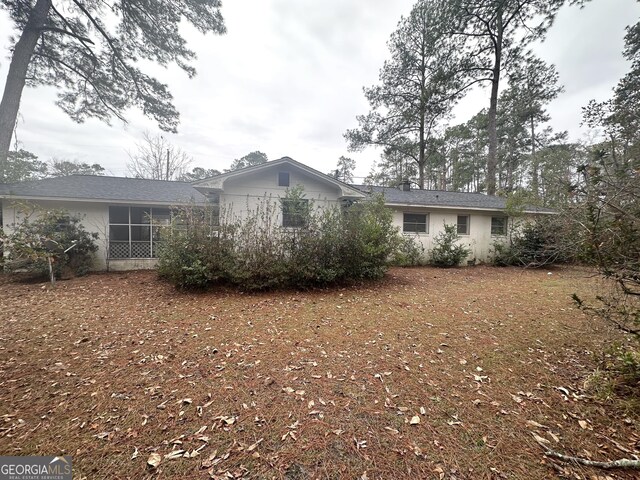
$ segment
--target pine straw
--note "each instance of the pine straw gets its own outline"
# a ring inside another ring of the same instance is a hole
[[[638,447],[637,419],[620,420],[615,402],[601,402],[586,395],[582,388],[604,345],[620,336],[598,320],[589,318],[573,307],[570,295],[591,288],[587,273],[574,269],[531,271],[480,267],[465,269],[393,269],[382,283],[330,290],[244,294],[224,289],[203,293],[178,293],[148,272],[102,274],[61,282],[54,288],[0,281],[0,308],[3,326],[0,338],[0,454],[72,454],[75,479],[156,478],[208,478],[229,473],[239,478],[361,478],[458,478],[550,478],[559,471],[574,478],[605,478],[602,473],[584,466],[554,466],[542,454],[532,434],[548,440],[554,450],[600,460],[629,457]],[[150,454],[182,449],[190,452],[204,445],[198,457],[163,460],[155,471],[146,465]],[[217,464],[209,469],[200,466],[216,452]],[[631,473],[617,472],[609,478],[631,478]],[[193,435],[204,425],[206,440]],[[421,419],[417,426],[408,423],[416,415]]]

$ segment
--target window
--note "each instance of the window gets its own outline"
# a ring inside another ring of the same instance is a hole
[[[507,217],[491,217],[491,235],[506,235],[507,231]]]
[[[458,235],[469,235],[469,223],[470,217],[467,215],[458,215],[457,218],[457,231]]]
[[[170,208],[133,207],[125,206],[109,206],[109,258],[153,258],[157,256],[156,250],[164,232],[169,227],[171,220]]]
[[[404,213],[403,216],[403,232],[412,233],[428,233],[427,223],[428,215],[424,214]]]
[[[210,217],[210,224],[213,226],[219,226],[220,222],[220,195],[218,191],[214,193],[208,193],[207,198],[209,205],[207,211]]]
[[[298,228],[305,227],[309,205],[309,201],[306,199],[282,199],[282,226],[289,228]]]
[[[278,186],[290,187],[290,176],[289,172],[279,172],[278,177]]]

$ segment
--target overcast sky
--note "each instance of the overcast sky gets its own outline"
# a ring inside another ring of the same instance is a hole
[[[357,160],[356,176],[364,177],[380,154],[374,149],[349,154],[343,136],[344,130],[357,126],[356,115],[369,111],[361,87],[376,84],[381,65],[388,56],[386,42],[402,16],[409,13],[414,0],[237,0],[225,2],[222,9],[228,31],[225,36],[203,35],[190,31],[186,32],[190,47],[197,52],[197,76],[191,80],[176,67],[160,71],[160,79],[169,84],[182,118],[178,135],[166,135],[194,159],[193,166],[221,169],[228,167],[232,160],[255,150],[263,150],[272,160],[286,155],[324,172],[331,171],[340,155],[348,155]],[[536,53],[548,62],[556,65],[565,91],[549,108],[554,129],[569,131],[571,140],[582,139],[586,132],[580,128],[580,109],[591,99],[604,100],[610,97],[612,89],[629,68],[621,55],[625,26],[637,22],[640,16],[640,3],[635,0],[593,0],[583,9],[563,7],[543,44],[534,46]],[[24,89],[18,128],[18,139],[22,147],[37,154],[44,160],[55,157],[102,164],[112,175],[127,175],[127,152],[134,151],[143,131],[159,132],[155,124],[133,110],[127,113],[128,125],[115,120],[110,127],[94,119],[77,125],[54,105],[56,93],[54,88]],[[488,104],[488,91],[476,90],[463,99],[454,110],[454,123],[465,121]],[[0,17],[0,45],[4,53],[0,65],[0,84],[3,88],[7,72],[10,23],[2,11]]]

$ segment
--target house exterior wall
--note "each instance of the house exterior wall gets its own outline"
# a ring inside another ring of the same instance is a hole
[[[324,175],[308,170],[302,165],[295,162],[280,162],[244,172],[235,172],[203,181],[200,185],[201,191],[210,193],[219,192],[219,201],[222,217],[221,221],[245,218],[266,202],[270,202],[273,209],[272,226],[277,227],[282,226],[282,207],[279,199],[286,197],[288,190],[298,185],[303,186],[303,195],[318,209],[339,205],[343,194],[347,198],[358,198],[360,193]],[[433,247],[434,238],[444,230],[443,224],[456,224],[458,215],[467,215],[469,219],[469,234],[462,236],[461,242],[472,249],[468,259],[483,262],[490,260],[492,245],[496,242],[506,241],[507,236],[491,236],[491,220],[493,216],[504,216],[503,211],[476,210],[459,208],[389,205],[393,212],[393,221],[400,232],[417,237],[424,248],[427,255]],[[44,208],[62,208],[82,218],[82,223],[87,231],[98,233],[98,250],[94,267],[97,270],[123,270],[155,267],[157,260],[152,258],[142,258],[110,259],[108,254],[109,248],[109,206],[165,208],[171,206],[160,201],[155,204],[129,203],[123,200],[105,201],[72,201],[74,192],[69,191],[70,201],[57,201],[53,199],[28,200]],[[427,233],[409,233],[403,232],[403,213],[427,214],[428,228]],[[13,199],[0,199],[3,223],[6,229],[21,219]],[[147,239],[133,240],[132,234],[129,238],[131,250],[126,250],[126,255],[133,255],[133,243],[140,247]],[[289,186],[279,186],[279,175],[282,171],[289,173]],[[117,242],[112,242],[111,249],[114,255],[125,255],[118,248]],[[137,252],[138,256],[153,255],[153,242],[150,251]],[[131,231],[141,225],[131,225]],[[112,233],[117,233],[115,226]]]
[[[225,207],[231,218],[246,218],[249,212],[254,211],[267,199],[273,203],[275,213],[274,226],[280,226],[282,221],[280,198],[284,198],[288,189],[301,184],[304,189],[304,197],[312,201],[314,206],[319,209],[338,204],[340,192],[338,187],[332,185],[296,168],[280,165],[273,168],[228,179],[225,185],[224,193],[220,195],[220,204]],[[154,268],[158,261],[154,258],[109,258],[109,206],[149,207],[155,205],[127,203],[121,201],[109,202],[66,201],[50,200],[21,200],[1,199],[2,218],[5,232],[9,233],[12,225],[19,222],[25,215],[19,205],[29,204],[45,209],[63,209],[75,216],[79,216],[84,227],[89,233],[96,233],[100,236],[97,241],[98,249],[93,267],[95,271],[108,270],[126,270]],[[282,170],[290,173],[290,187],[278,186],[278,174]]]
[[[273,202],[275,215],[274,225],[278,226],[282,223],[280,199],[286,196],[287,189],[301,184],[304,189],[304,197],[312,201],[316,209],[339,204],[339,189],[323,182],[304,172],[281,165],[268,170],[229,179],[225,185],[225,191],[220,197],[221,206],[225,206],[231,218],[245,218],[250,211],[255,211],[262,201],[269,200]],[[93,267],[95,271],[110,270],[126,270],[155,268],[158,259],[150,258],[142,258],[110,259],[108,254],[109,248],[109,205],[139,207],[149,207],[145,204],[72,201],[40,200],[21,200],[1,199],[1,206],[4,229],[8,234],[12,225],[19,222],[25,215],[21,212],[20,205],[30,204],[45,209],[63,209],[82,219],[81,223],[88,232],[98,233],[99,237],[97,241],[98,249]],[[290,187],[278,186],[278,175],[279,171],[288,171],[290,175]]]
[[[432,248],[434,238],[444,230],[444,223],[456,225],[458,215],[469,215],[469,234],[461,236],[460,242],[472,250],[467,259],[482,262],[489,262],[493,243],[507,240],[505,236],[491,235],[491,217],[504,215],[500,212],[481,212],[477,211],[415,207],[392,206],[394,224],[403,234],[416,237],[424,248],[427,255]],[[93,268],[98,271],[103,270],[125,270],[154,268],[158,260],[150,258],[108,259],[108,247],[109,203],[59,201],[47,200],[28,202],[46,209],[65,209],[71,214],[80,216],[86,231],[98,233],[98,250]],[[277,187],[277,171],[272,179],[264,175],[255,175],[251,177],[238,179],[225,186],[225,192],[221,197],[221,202],[228,206],[233,215],[244,218],[250,210],[255,210],[259,203],[269,198],[278,205],[279,199],[285,196],[287,187]],[[290,185],[303,184],[306,198],[313,200],[317,208],[322,208],[339,203],[337,191],[311,179],[292,174]],[[5,231],[9,232],[12,224],[19,222],[25,216],[20,211],[19,205],[24,203],[3,199],[2,204],[2,218]],[[404,213],[427,214],[428,233],[409,233],[403,232]],[[281,212],[279,206],[276,210],[278,216],[275,225],[279,225]],[[271,181],[272,187],[264,186]]]
[[[444,224],[451,225],[457,225],[458,215],[469,216],[469,235],[461,235],[460,244],[464,245],[472,250],[466,261],[487,262],[491,259],[492,245],[496,242],[506,241],[506,235],[491,235],[491,219],[495,216],[506,216],[501,212],[483,212],[460,209],[443,209],[420,207],[407,207],[393,206],[393,222],[404,235],[415,236],[424,248],[427,258],[434,245],[434,238],[444,231]],[[404,213],[427,214],[428,233],[411,233],[403,232],[403,225]]]
[[[91,233],[97,233],[99,237],[96,243],[98,247],[92,269],[96,271],[145,269],[154,268],[157,263],[156,259],[137,258],[125,259],[108,259],[109,235],[108,231],[109,221],[109,203],[42,200],[33,200],[16,202],[6,199],[2,199],[2,209],[3,229],[9,234],[13,225],[21,221],[26,215],[20,205],[27,204],[37,206],[43,209],[64,209],[72,215],[80,217],[85,230]]]
[[[281,214],[280,199],[285,197],[288,190],[298,185],[302,185],[304,198],[310,200],[317,209],[324,208],[331,205],[337,205],[339,201],[339,189],[298,170],[281,166],[276,166],[272,168],[236,177],[230,178],[225,182],[224,191],[220,196],[220,203],[223,215],[228,215],[232,218],[246,218],[250,212],[255,212],[263,202],[272,202],[277,216],[275,222],[276,226],[281,223]],[[290,176],[289,187],[278,185],[278,172],[288,172]]]

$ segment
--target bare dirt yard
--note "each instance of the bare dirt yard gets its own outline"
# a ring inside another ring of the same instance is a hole
[[[58,283],[56,288],[2,278],[0,284],[0,455],[73,455],[74,479],[209,478],[344,479],[535,479],[559,477],[583,479],[635,478],[632,471],[608,471],[551,462],[538,442],[563,453],[600,460],[630,457],[640,448],[639,418],[624,410],[617,400],[594,396],[587,387],[605,346],[625,339],[603,322],[576,310],[570,294],[588,292],[595,285],[586,271],[574,269],[542,271],[479,267],[464,269],[392,269],[383,282],[328,290],[242,294],[225,288],[203,293],[181,293],[157,279],[155,272],[97,274]]]

